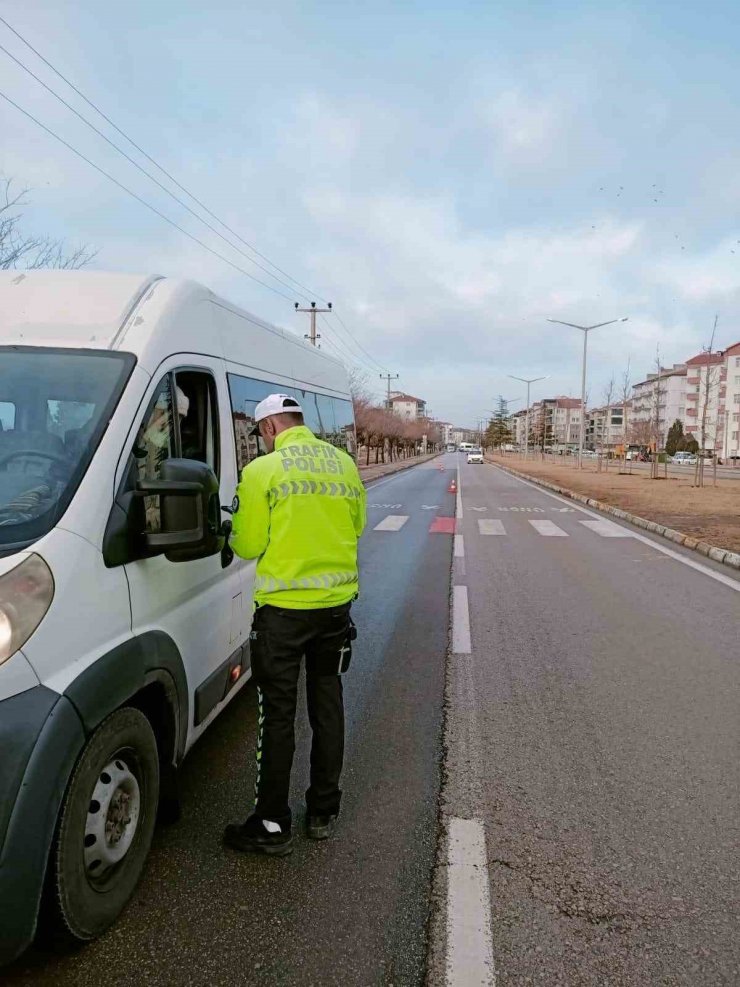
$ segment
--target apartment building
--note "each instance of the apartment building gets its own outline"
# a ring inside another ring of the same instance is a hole
[[[392,392],[390,399],[390,407],[392,411],[400,417],[407,421],[413,421],[426,416],[426,402],[422,399],[400,392]]]
[[[655,440],[656,425],[658,446],[665,446],[668,430],[675,420],[687,421],[687,394],[688,362],[684,364],[674,364],[672,368],[661,369],[660,373],[650,373],[644,380],[633,385],[631,407],[628,414],[628,442],[648,445]]]
[[[552,448],[558,451],[563,451],[568,448],[573,448],[579,444],[582,411],[580,399],[559,396],[554,398],[540,400],[534,404],[530,410],[530,430],[535,446],[539,448]]]
[[[725,378],[724,411],[721,431],[722,449],[720,454],[725,461],[732,457],[740,457],[740,341],[724,350],[725,362]],[[722,390],[719,397],[722,398]]]
[[[687,361],[686,396],[685,417],[681,416],[684,423],[684,431],[696,438],[700,448],[722,454],[724,440],[727,385],[727,359],[725,353],[721,352],[701,353]]]
[[[462,442],[467,442],[478,443],[480,439],[480,432],[476,429],[462,428],[458,427],[451,430],[451,441],[458,445]]]
[[[513,414],[510,419],[510,423],[512,435],[512,443],[519,448],[523,448],[525,444],[526,426],[526,408]]]
[[[628,400],[626,404],[622,402],[614,403],[610,405],[592,409],[587,412],[586,421],[585,448],[593,450],[614,451],[625,443],[625,411],[628,422],[632,403]]]
[[[440,431],[441,441],[445,444],[453,442],[452,434],[454,430],[454,427],[451,423],[443,421],[434,422]]]

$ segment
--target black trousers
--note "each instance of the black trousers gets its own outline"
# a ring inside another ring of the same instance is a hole
[[[258,817],[289,825],[291,820],[289,801],[290,778],[295,748],[295,721],[300,667],[304,654],[306,659],[306,698],[312,734],[310,785],[306,793],[307,809],[312,815],[338,814],[341,796],[339,785],[344,753],[344,717],[342,681],[339,669],[350,648],[350,603],[336,608],[305,610],[293,610],[261,605],[255,612],[251,637],[251,666],[258,692],[259,718],[255,812]]]

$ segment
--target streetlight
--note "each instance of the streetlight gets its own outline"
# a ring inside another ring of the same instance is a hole
[[[525,383],[527,387],[525,429],[525,461],[528,457],[529,435],[529,422],[530,400],[530,386],[532,383],[548,379],[548,376],[545,376],[529,379],[518,377],[514,375],[507,375],[512,379]]]
[[[592,330],[620,322],[628,321],[628,317],[623,317],[598,324],[587,326],[583,326],[554,319],[547,319],[548,322],[562,325],[578,329],[584,333],[584,340],[582,366],[581,419],[580,423],[579,438],[578,469],[582,469],[582,461],[585,432],[585,423],[586,373],[587,345],[588,333]]]

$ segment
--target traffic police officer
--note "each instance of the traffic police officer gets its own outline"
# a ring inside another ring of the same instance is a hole
[[[292,844],[289,784],[295,746],[294,727],[300,666],[305,654],[308,715],[312,730],[310,786],[306,792],[308,837],[324,840],[333,832],[340,805],[339,780],[343,762],[344,716],[341,674],[348,667],[354,630],[349,609],[358,592],[357,543],[366,520],[366,494],[353,460],[343,451],[317,438],[304,424],[302,409],[293,397],[274,393],[256,406],[255,421],[268,452],[245,466],[237,491],[231,545],[241,558],[258,558],[255,582],[255,611],[250,639],[251,667],[257,688],[259,720],[255,809],[245,823],[226,826],[225,843],[234,849],[277,855],[291,853]]]

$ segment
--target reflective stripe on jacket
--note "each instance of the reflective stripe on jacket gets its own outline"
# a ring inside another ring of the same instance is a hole
[[[366,521],[366,493],[354,462],[346,453],[319,439],[306,426],[296,426],[276,436],[274,452],[256,459],[244,468],[237,491],[238,503],[233,517],[232,548],[243,558],[257,558],[254,598],[257,605],[268,604],[293,609],[325,608],[350,602],[358,593],[357,542]]]

